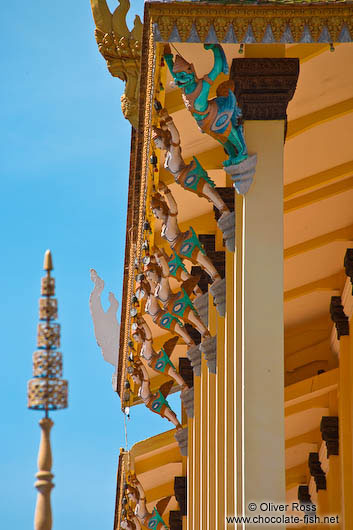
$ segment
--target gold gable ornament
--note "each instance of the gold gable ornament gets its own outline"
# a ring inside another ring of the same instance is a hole
[[[143,25],[139,17],[135,16],[134,27],[130,33],[126,23],[126,16],[130,6],[130,0],[119,0],[119,4],[112,15],[105,0],[91,0],[91,6],[94,20],[96,25],[95,36],[98,46],[100,52],[106,60],[108,69],[112,76],[117,77],[126,83],[124,94],[121,97],[121,106],[124,117],[128,120],[134,128],[137,128],[138,116],[138,103],[140,72],[141,48]]]

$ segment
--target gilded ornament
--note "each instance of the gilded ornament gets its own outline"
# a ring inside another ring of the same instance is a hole
[[[39,301],[39,316],[40,320],[53,319],[55,320],[57,317],[57,311],[58,309],[57,304],[57,300],[55,299],[50,298],[46,297],[47,298],[41,298]]]
[[[318,17],[312,17],[306,21],[307,24],[309,28],[312,38],[314,42],[318,42],[318,40],[322,31],[323,27],[323,20]]]
[[[191,18],[191,22],[196,24],[198,19],[203,18],[207,19],[209,26],[213,24],[219,42],[223,42],[226,34],[225,27],[229,28],[229,23],[233,25],[238,42],[243,42],[249,24],[255,24],[254,32],[264,35],[267,27],[270,22],[276,40],[279,42],[288,23],[294,42],[299,42],[303,34],[305,22],[313,18],[319,18],[321,31],[319,37],[324,26],[329,25],[328,20],[338,18],[338,22],[333,23],[339,26],[339,30],[333,32],[332,40],[336,42],[344,22],[352,29],[353,10],[351,5],[333,1],[329,2],[316,2],[314,6],[309,2],[305,2],[294,0],[279,0],[264,6],[259,4],[251,6],[238,3],[223,5],[219,3],[215,5],[193,3],[192,8],[188,5],[177,2],[170,4],[162,4],[158,2],[151,4],[149,8],[149,13],[154,22],[156,16],[175,21],[182,16],[187,16]],[[282,24],[275,22],[279,27],[275,34],[273,22],[275,18],[284,20],[285,24],[282,32]],[[227,20],[226,25],[221,19]],[[259,22],[253,22],[259,18]]]
[[[47,416],[48,411],[67,407],[67,403],[68,385],[66,380],[62,380],[62,353],[56,350],[60,345],[60,325],[52,321],[57,319],[57,300],[52,298],[54,291],[55,282],[49,273],[53,268],[51,253],[48,250],[45,255],[44,268],[47,272],[41,283],[41,291],[43,298],[39,302],[39,317],[43,322],[38,323],[37,342],[38,350],[33,353],[33,377],[28,384],[28,407],[33,409],[44,410]]]
[[[263,40],[266,28],[263,19],[259,17],[256,17],[251,20],[251,24],[255,38],[257,43],[261,43]]]
[[[197,17],[195,20],[195,25],[201,42],[204,42],[209,32],[210,27],[211,23],[210,19],[209,19],[205,17]]]
[[[37,377],[58,378],[62,377],[62,371],[63,365],[61,352],[55,351],[56,350],[47,352],[44,350],[37,350],[33,355],[33,377]]]
[[[41,295],[44,296],[54,296],[55,292],[55,278],[49,277],[43,277],[41,280]]]
[[[67,408],[68,404],[67,401],[68,385],[66,380],[58,379],[36,378],[28,381],[28,407],[32,409],[43,410],[43,409],[52,410]]]
[[[337,42],[343,25],[342,19],[338,17],[331,17],[326,20],[325,23],[329,32],[330,36],[332,42]]]
[[[303,18],[297,17],[293,17],[288,21],[289,23],[294,43],[295,42],[300,42],[301,39],[304,31],[305,21]]]
[[[226,36],[229,29],[230,24],[229,20],[223,17],[218,17],[213,20],[213,24],[219,42],[223,42]]]
[[[137,129],[138,117],[138,108],[141,50],[142,32],[143,26],[139,17],[135,16],[134,27],[130,32],[126,23],[126,16],[130,6],[129,0],[119,0],[119,5],[115,10],[113,14],[111,14],[105,0],[91,0],[91,5],[94,19],[96,26],[95,35],[99,50],[107,62],[107,66],[112,76],[117,77],[126,83],[125,92],[121,98],[121,104],[124,117],[129,120],[133,127]]]
[[[233,26],[236,37],[238,42],[243,42],[248,29],[249,24],[249,20],[247,19],[241,18],[237,18],[233,20]]]
[[[192,26],[192,18],[190,17],[181,17],[176,20],[177,25],[177,28],[182,41],[183,42],[187,41],[188,38],[190,34]]]
[[[170,17],[166,16],[160,16],[162,17],[158,17],[157,22],[159,30],[163,40],[167,42],[169,38],[174,26],[174,22]]]
[[[272,32],[276,41],[276,42],[280,42],[286,28],[287,24],[285,19],[278,17],[274,17],[276,18],[271,19],[270,25],[271,25]]]
[[[37,346],[44,348],[51,348],[60,347],[60,324],[39,323],[37,330]]]

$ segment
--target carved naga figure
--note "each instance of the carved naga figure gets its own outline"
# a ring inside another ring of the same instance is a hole
[[[171,496],[161,499],[153,509],[152,513],[147,510],[145,492],[141,484],[134,475],[130,480],[130,484],[126,485],[127,494],[129,498],[129,500],[136,504],[135,510],[135,514],[138,519],[146,528],[156,530],[169,530],[169,527],[166,525],[161,516],[165,510],[170,499]]]
[[[126,82],[125,92],[121,99],[122,110],[125,118],[129,120],[133,127],[137,129],[138,111],[139,76],[141,53],[141,46],[143,25],[139,17],[135,16],[134,27],[130,33],[126,23],[126,16],[130,6],[129,0],[119,0],[119,5],[112,15],[105,0],[91,0],[91,5],[94,19],[96,26],[95,35],[99,50],[107,62],[108,69],[113,76],[117,77]]]
[[[138,343],[142,344],[142,346],[139,353],[141,357],[147,361],[148,366],[158,373],[166,375],[174,379],[176,383],[182,387],[182,391],[188,388],[183,378],[176,370],[170,359],[172,353],[178,340],[178,337],[174,337],[165,342],[158,354],[154,349],[152,335],[150,328],[142,316],[137,316],[135,322],[132,327],[132,338]]]
[[[169,274],[169,269],[167,261],[162,253],[155,254],[155,261],[149,257],[145,262],[144,273],[156,298],[162,303],[163,309],[167,310],[171,315],[175,316],[192,325],[201,334],[202,338],[209,338],[210,334],[207,328],[201,320],[189,296],[199,279],[199,277],[189,279],[181,285],[181,292],[173,293],[170,286],[168,278]]]
[[[229,70],[224,52],[221,46],[217,44],[204,44],[204,48],[213,52],[214,56],[214,65],[210,73],[201,79],[197,78],[194,66],[179,55],[174,60],[169,44],[164,47],[164,58],[177,86],[183,90],[183,99],[186,107],[192,114],[202,132],[207,133],[222,144],[229,157],[222,165],[227,166],[236,165],[248,157],[242,126],[240,122],[241,112],[237,104],[233,90],[234,86],[232,81],[226,81],[220,84],[217,89],[217,97],[208,100],[210,88],[220,73],[228,74]]]
[[[176,182],[186,190],[195,193],[199,196],[205,198],[209,201],[223,214],[229,213],[229,210],[215,189],[215,184],[208,176],[207,172],[203,169],[196,157],[187,165],[182,157],[180,143],[180,136],[172,118],[165,108],[160,113],[160,128],[153,126],[152,137],[156,147],[166,151],[164,166],[173,176]]]
[[[178,212],[176,202],[168,187],[164,183],[160,182],[159,189],[164,192],[165,198],[159,193],[155,193],[152,197],[151,204],[152,211],[155,217],[163,222],[162,226],[161,237],[166,239],[174,253],[174,258],[168,263],[169,269],[177,264],[177,259],[182,260],[186,259],[190,261],[195,265],[201,266],[211,278],[214,284],[222,279],[213,264],[206,254],[197,236],[192,227],[187,232],[181,232],[177,222],[177,216]]]
[[[150,285],[143,274],[139,274],[136,279],[137,280],[136,287],[136,297],[140,300],[146,299],[145,310],[151,317],[154,323],[164,330],[171,332],[174,336],[176,334],[180,336],[189,347],[196,345],[186,330],[181,320],[160,307],[157,299],[152,292]],[[134,307],[132,311],[132,316],[137,317],[137,311]]]
[[[168,381],[161,386],[157,392],[152,393],[150,386],[150,380],[146,368],[141,362],[137,363],[136,362],[128,367],[128,372],[131,376],[135,384],[139,385],[138,395],[142,400],[148,409],[173,423],[177,429],[183,429],[175,414],[170,407],[166,399],[173,384],[173,381]]]

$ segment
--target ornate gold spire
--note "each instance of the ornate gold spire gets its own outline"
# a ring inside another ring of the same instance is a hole
[[[60,325],[53,322],[57,317],[57,299],[53,297],[55,293],[55,280],[50,274],[54,267],[50,250],[46,250],[43,267],[46,273],[41,282],[41,297],[39,301],[39,320],[37,335],[37,344],[38,350],[33,353],[33,378],[28,383],[28,408],[35,410],[41,410],[45,411],[45,417],[41,419],[39,423],[41,430],[41,439],[38,458],[38,471],[36,475],[37,479],[35,486],[38,492],[34,524],[35,530],[51,530],[52,524],[50,497],[51,490],[54,486],[52,482],[53,474],[51,473],[52,461],[50,442],[50,431],[54,423],[49,417],[49,411],[67,407],[68,384],[66,380],[61,379],[62,373],[62,355],[57,349],[60,345]]]

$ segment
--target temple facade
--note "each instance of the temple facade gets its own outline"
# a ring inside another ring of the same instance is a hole
[[[118,468],[114,529],[222,530],[228,528],[330,528],[353,529],[353,359],[352,314],[353,248],[353,6],[350,2],[243,1],[145,2],[143,23],[137,18],[131,31],[124,22],[130,1],[121,0],[112,14],[104,0],[91,0],[98,46],[112,75],[127,83],[121,109],[132,126],[123,294],[114,388],[120,397],[122,410],[135,406],[145,407],[146,423],[151,413],[164,417],[166,431],[136,444],[129,450],[121,450]],[[167,394],[180,393],[181,414],[170,407]]]

